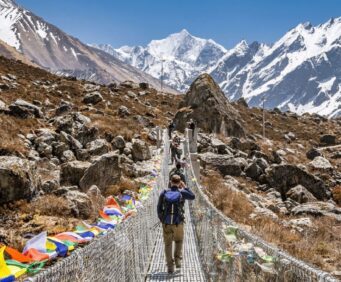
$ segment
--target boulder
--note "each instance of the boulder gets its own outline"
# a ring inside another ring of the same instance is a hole
[[[245,136],[245,131],[243,127],[241,118],[237,110],[231,105],[221,89],[209,74],[202,74],[193,82],[185,96],[184,100],[181,104],[179,109],[175,116],[174,121],[177,126],[177,130],[183,131],[187,126],[187,121],[191,119],[195,120],[199,128],[206,132],[215,133],[220,133],[226,136],[232,136],[241,137]]]
[[[87,219],[94,213],[92,203],[90,197],[86,194],[82,192],[75,190],[68,190],[63,196],[66,200],[71,211],[74,217],[78,218]]]
[[[149,147],[147,143],[139,139],[135,139],[134,141],[133,139],[132,150],[132,156],[135,162],[138,161],[143,161],[151,159],[151,152]]]
[[[320,170],[328,170],[333,169],[333,167],[329,161],[325,158],[321,156],[317,156],[319,157],[315,157],[309,164],[312,168]]]
[[[304,203],[310,202],[317,201],[317,200],[312,193],[309,192],[305,187],[301,185],[297,185],[289,190],[286,194],[287,198],[289,198],[301,204]]]
[[[121,105],[118,109],[118,115],[121,117],[129,116],[130,114],[130,113],[129,109],[125,106]]]
[[[274,165],[270,167],[266,170],[266,177],[267,181],[271,186],[275,188],[281,193],[283,198],[285,198],[288,191],[293,187],[300,184],[308,189],[317,199],[322,200],[330,198],[331,194],[329,189],[321,179],[313,175],[299,167],[294,165],[285,164],[281,165]]]
[[[111,148],[110,144],[104,139],[96,139],[96,140],[89,142],[86,146],[86,148],[90,154],[91,155],[102,155],[109,152]]]
[[[84,146],[86,146],[86,144],[97,139],[98,133],[98,128],[94,126],[88,127],[90,126],[85,125],[79,129],[75,136],[76,139]]]
[[[247,176],[254,180],[258,180],[260,176],[261,176],[263,172],[261,168],[256,164],[258,163],[252,162],[245,170],[245,172]]]
[[[333,204],[332,203],[316,201],[317,202],[312,202],[299,205],[295,207],[291,210],[291,213],[295,215],[304,215],[323,216],[330,216],[338,220],[339,221],[341,221],[341,208],[337,207]]]
[[[18,157],[12,156],[0,156],[0,204],[21,199],[29,199],[37,192],[40,187],[40,181],[39,177],[37,177],[35,172],[36,168],[27,160]]]
[[[83,127],[91,122],[91,120],[87,117],[78,112],[74,112],[61,116],[56,117],[53,121],[54,126],[56,127],[56,131],[59,132],[63,131],[69,134],[74,134],[76,133],[83,128]]]
[[[103,98],[99,91],[95,91],[91,93],[88,93],[84,96],[83,101],[86,104],[92,104],[94,105],[104,100],[103,99]]]
[[[57,116],[61,115],[72,110],[73,105],[70,103],[65,101],[61,101],[61,102],[58,107],[57,107],[55,111]]]
[[[119,135],[115,137],[112,141],[113,150],[114,149],[123,150],[125,148],[126,144],[125,140],[123,139],[125,138]]]
[[[127,90],[127,96],[133,99],[137,98],[137,96],[134,92],[129,90],[128,92]]]
[[[68,150],[67,150],[63,152],[60,159],[63,163],[68,162],[70,162],[76,160],[76,158],[73,152],[74,151]]]
[[[91,163],[87,162],[79,161],[71,161],[73,162],[68,162],[64,164],[61,166],[60,175],[60,181],[61,185],[75,185],[79,186],[79,183],[81,179],[84,175],[85,171],[90,167]]]
[[[36,106],[35,105],[21,99],[17,99],[14,103],[9,106],[9,114],[21,118],[34,118],[32,117],[40,118],[44,115],[43,114],[40,107]]]
[[[237,138],[232,138],[229,145],[230,145],[231,148],[240,150],[245,152],[256,151],[260,151],[260,148],[258,144],[253,141],[248,140],[244,140]]]
[[[149,89],[150,85],[149,87],[149,83],[144,82],[140,82],[139,85],[140,88],[144,90]]]
[[[312,148],[306,153],[306,157],[311,160],[312,160],[317,157],[322,155],[321,154],[316,148]]]
[[[92,185],[96,185],[103,193],[109,185],[115,184],[119,182],[121,176],[120,159],[118,155],[113,152],[110,152],[99,157],[99,159],[97,160],[86,169],[84,175],[81,179],[79,184],[83,191],[87,191]]]
[[[200,162],[204,169],[212,169],[217,170],[223,175],[240,176],[242,172],[244,166],[248,164],[244,162],[239,158],[234,158],[230,156],[226,155],[221,155],[209,152],[206,153],[197,155],[199,156]]]
[[[329,145],[336,145],[336,135],[326,134],[327,135],[323,135],[320,137],[320,141],[322,144]]]

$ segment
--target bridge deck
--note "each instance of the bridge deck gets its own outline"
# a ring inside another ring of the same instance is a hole
[[[158,233],[153,256],[152,259],[146,281],[199,281],[206,281],[205,276],[200,264],[199,257],[196,242],[194,235],[193,224],[191,220],[189,210],[188,203],[186,203],[185,210],[186,216],[185,233],[182,266],[180,270],[176,270],[174,274],[170,275],[167,272],[167,268],[165,259],[163,238],[162,233],[162,229],[160,225],[158,228]]]

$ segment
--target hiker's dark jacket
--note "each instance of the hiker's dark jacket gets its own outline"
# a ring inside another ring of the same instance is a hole
[[[173,175],[177,175],[180,176],[181,180],[186,184],[186,180],[185,175],[183,169],[179,168],[181,169],[174,168],[170,171],[169,176],[170,180]]]
[[[164,195],[167,190],[171,190],[174,191],[179,190],[182,196],[183,203],[186,200],[194,200],[195,198],[195,196],[192,191],[191,192],[188,188],[180,189],[178,187],[174,186],[169,189],[165,190],[160,194],[158,203],[157,207],[157,211],[159,219],[165,224],[171,224],[169,215],[166,217],[165,222],[162,217],[162,212],[164,201]],[[173,216],[173,224],[179,224],[183,223],[184,219],[181,215],[175,213]]]

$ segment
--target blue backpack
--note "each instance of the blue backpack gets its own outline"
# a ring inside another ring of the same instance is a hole
[[[177,190],[173,190],[167,189],[164,193],[163,200],[161,218],[162,223],[167,224],[178,224],[183,222],[184,220],[184,201],[181,192]]]

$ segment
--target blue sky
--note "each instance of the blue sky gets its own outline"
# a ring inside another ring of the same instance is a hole
[[[287,31],[299,23],[308,21],[315,25],[326,21],[330,18],[341,16],[341,0],[204,0],[96,0],[16,0],[19,4],[27,8],[63,30],[87,43],[108,43],[116,47],[124,45],[146,45],[151,39],[161,39],[172,33],[177,32],[185,28],[193,35],[204,38],[211,38],[229,49],[243,39],[251,42],[255,40],[267,43],[271,43],[278,39]]]

